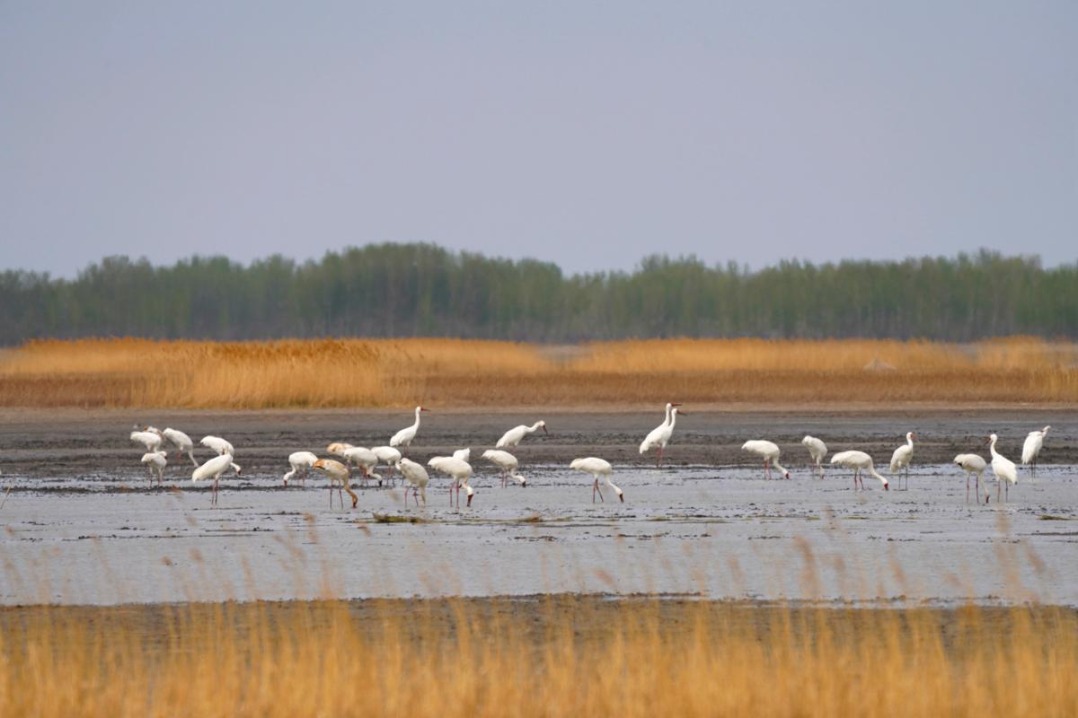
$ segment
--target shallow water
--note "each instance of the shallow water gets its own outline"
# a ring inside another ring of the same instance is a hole
[[[792,480],[765,480],[761,469],[742,466],[679,466],[660,469],[615,465],[615,480],[627,494],[624,504],[605,488],[606,503],[592,503],[591,478],[559,464],[528,465],[529,486],[501,488],[496,474],[477,463],[476,494],[472,508],[450,508],[446,479],[432,476],[426,509],[405,508],[402,488],[358,487],[359,509],[330,508],[325,481],[312,476],[305,486],[281,487],[279,476],[270,474],[224,478],[218,508],[211,507],[208,488],[173,475],[162,489],[149,489],[142,468],[74,477],[2,477],[7,494],[0,512],[0,603],[99,604],[196,600],[459,595],[479,596],[571,592],[684,594],[704,597],[887,602],[1048,602],[1078,606],[1078,468],[1070,464],[1043,466],[1033,482],[1024,474],[1005,503],[997,503],[994,481],[988,507],[967,502],[965,473],[948,464],[917,464],[911,472],[908,491],[882,491],[878,481],[867,479],[864,491],[853,491],[849,472],[831,471],[820,481],[801,469]],[[419,518],[418,523],[380,522],[375,516]]]

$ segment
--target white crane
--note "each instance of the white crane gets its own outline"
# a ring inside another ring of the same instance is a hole
[[[415,408],[415,422],[410,426],[400,430],[390,439],[389,444],[392,448],[400,446],[409,447],[411,443],[414,439],[420,426],[420,417],[421,413],[428,410],[421,406]]]
[[[771,471],[772,466],[780,471],[785,479],[790,479],[790,475],[789,471],[778,463],[780,452],[779,447],[773,442],[766,440],[748,440],[741,446],[742,450],[751,452],[763,458],[763,463],[765,470],[765,476],[768,480],[772,478]]]
[[[163,437],[169,441],[176,449],[179,455],[186,453],[192,461],[193,465],[197,467],[198,463],[193,454],[193,442],[190,436],[182,431],[168,427],[162,431]]]
[[[1037,458],[1043,446],[1043,441],[1051,427],[1046,425],[1042,430],[1037,430],[1029,432],[1023,444],[1021,460],[1023,465],[1030,465],[1031,469],[1031,475],[1036,477],[1036,472]]]
[[[344,507],[342,490],[348,493],[352,500],[352,508],[356,508],[358,501],[358,497],[352,490],[350,486],[350,470],[342,463],[334,459],[319,459],[312,465],[313,469],[321,471],[326,475],[329,482],[330,496],[330,508],[332,509],[333,491],[335,487],[343,510]]]
[[[595,495],[598,494],[601,501],[605,503],[605,499],[602,494],[599,485],[600,476],[611,487],[622,502],[624,502],[624,492],[612,482],[611,477],[613,470],[611,464],[603,459],[595,457],[575,458],[570,464],[569,468],[593,475],[594,480],[593,487],[593,504],[595,500]]]
[[[863,480],[861,476],[861,471],[866,471],[879,480],[885,490],[889,490],[889,481],[876,471],[871,457],[866,452],[855,450],[850,450],[836,453],[832,457],[830,463],[853,469],[854,487],[855,491],[859,486],[863,491]]]
[[[382,484],[382,477],[373,471],[379,461],[377,454],[368,448],[356,446],[352,446],[344,451],[343,455],[347,463],[356,465],[361,471],[361,476],[365,482],[372,478],[378,481],[380,487]]]
[[[219,455],[229,454],[234,456],[235,452],[231,443],[221,437],[210,435],[206,435],[200,441],[201,445],[215,452]]]
[[[969,501],[970,481],[970,476],[975,477],[975,498],[979,504],[981,480],[987,465],[986,460],[977,454],[965,453],[955,456],[954,463],[966,471],[966,500]],[[986,504],[988,499],[987,484],[985,484],[985,490]]]
[[[218,499],[219,477],[227,470],[231,469],[239,476],[241,472],[241,467],[233,462],[233,456],[229,453],[224,453],[210,459],[196,469],[192,475],[192,481],[197,482],[204,479],[213,479],[212,495],[211,504],[216,506]]]
[[[801,442],[808,450],[811,458],[817,468],[820,478],[824,477],[823,461],[829,451],[826,445],[821,439],[810,435],[806,435]]]
[[[396,465],[402,458],[401,452],[396,448],[388,446],[378,446],[370,448],[378,458],[379,461],[387,466],[387,470],[391,472],[395,470],[400,471]]]
[[[163,477],[163,471],[167,463],[167,452],[159,450],[158,451],[148,452],[141,457],[141,463],[146,464],[150,472],[150,477],[151,483],[156,474],[159,487],[162,483]]]
[[[1005,488],[1004,495],[1004,500],[1007,499],[1009,492],[1009,485],[1017,483],[1017,471],[1014,462],[999,454],[996,448],[998,438],[996,433],[991,433],[988,439],[991,457],[991,466],[997,481],[997,504],[1000,500],[1000,490],[1001,486]]]
[[[396,468],[411,487],[411,492],[418,508],[421,498],[424,508],[426,504],[426,488],[429,483],[429,476],[425,468],[417,462],[401,457],[396,463]],[[407,506],[408,489],[405,488],[405,502]]]
[[[679,412],[680,403],[667,403],[665,409],[665,416],[664,421],[647,435],[640,445],[639,454],[644,455],[653,448],[657,448],[657,459],[656,466],[660,468],[665,448],[670,440],[676,423],[676,417]]]
[[[518,425],[505,432],[502,436],[496,443],[496,448],[516,447],[525,437],[534,433],[539,430],[542,430],[544,434],[549,434],[544,420],[540,420],[530,426],[524,425]]]
[[[162,435],[156,430],[147,430],[140,430],[132,431],[130,435],[130,440],[143,446],[146,452],[154,452],[159,451],[162,443]]]
[[[459,494],[461,487],[466,490],[467,501],[466,506],[470,507],[475,490],[469,485],[469,480],[472,474],[472,467],[468,462],[454,456],[432,457],[428,462],[428,466],[451,477],[452,481],[450,488],[450,505],[453,506],[453,494],[455,489],[457,498],[456,504],[459,508]]]
[[[524,477],[517,473],[519,466],[519,462],[517,458],[509,452],[498,449],[485,450],[481,457],[486,459],[499,468],[501,478],[502,488],[506,487],[510,478],[512,478],[519,482],[522,487],[527,487],[527,481]]]
[[[349,449],[354,447],[351,443],[336,441],[327,445],[326,449],[327,453],[336,456],[340,458],[344,458],[345,452]]]
[[[909,467],[913,457],[915,432],[907,432],[906,437],[907,443],[896,448],[893,453],[889,466],[890,473],[894,476],[899,472],[903,473],[905,481],[903,490],[908,490],[908,479]]]
[[[298,477],[305,482],[306,477],[311,467],[317,462],[318,458],[313,452],[307,451],[297,451],[290,454],[288,459],[291,470],[284,474],[283,479],[283,485],[288,486],[291,479],[298,474]]]

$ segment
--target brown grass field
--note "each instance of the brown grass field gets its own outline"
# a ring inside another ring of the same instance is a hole
[[[199,604],[96,608],[38,607],[0,610],[0,716],[318,716],[385,715],[427,716],[865,716],[1078,716],[1078,614],[1072,609],[1048,607],[876,610],[640,599],[607,600],[600,597],[554,596],[518,599]]]
[[[891,341],[650,340],[600,343],[559,347],[504,342],[439,339],[366,340],[356,339],[223,343],[127,339],[33,342],[0,354],[0,407],[116,407],[234,409],[437,406],[548,406],[552,407],[623,406],[660,403],[675,395],[696,404],[815,405],[901,404],[1066,403],[1078,402],[1078,346],[1029,338],[1012,338],[966,345]]]

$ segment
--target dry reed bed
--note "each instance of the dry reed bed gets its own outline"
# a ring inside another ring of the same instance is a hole
[[[733,603],[654,601],[554,596],[528,600],[418,600],[360,604],[341,602],[218,604],[100,608],[38,607],[0,610],[0,714],[7,716],[279,716],[387,714],[417,716],[743,715],[974,716],[1070,716],[1078,714],[1078,617],[1073,609],[1045,607],[879,610],[768,606]]]
[[[6,353],[0,363],[0,402],[1,406],[196,408],[402,407],[420,403],[444,407],[510,405],[586,406],[661,403],[675,397],[696,403],[815,404],[886,403],[1078,402],[1078,349],[1072,344],[1017,338],[968,345],[888,341],[651,340],[599,343],[563,348],[505,342],[436,339],[374,340],[356,339],[223,343],[127,339],[33,342]]]

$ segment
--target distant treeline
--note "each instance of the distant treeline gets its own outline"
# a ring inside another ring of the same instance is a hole
[[[328,254],[318,262],[298,263],[278,255],[244,266],[223,257],[195,257],[168,267],[154,267],[146,259],[108,258],[67,281],[20,270],[0,273],[0,344],[13,345],[30,339],[105,336],[231,340],[344,336],[384,337],[443,336],[549,342],[659,337],[916,338],[962,341],[1017,334],[1073,339],[1078,337],[1078,263],[1045,270],[1035,257],[1007,257],[988,251],[951,258],[925,258],[894,262],[849,261],[818,266],[792,261],[752,273],[734,264],[711,267],[694,258],[650,257],[636,271],[565,276],[557,265],[531,260],[513,261],[450,251],[428,244],[379,244]]]

